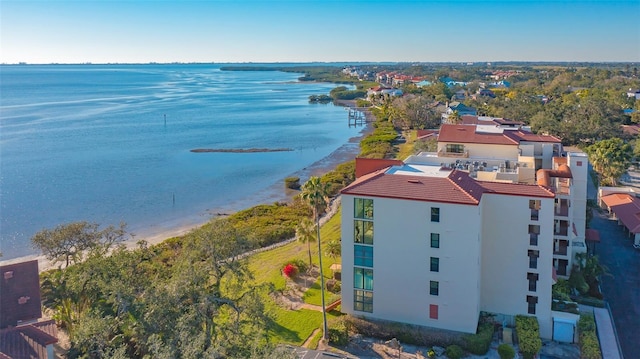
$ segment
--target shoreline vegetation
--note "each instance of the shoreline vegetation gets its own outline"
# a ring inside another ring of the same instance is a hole
[[[274,149],[266,148],[259,148],[237,149],[223,149],[201,148],[193,149],[189,152],[200,153],[218,152],[221,153],[251,153],[274,152],[287,152],[294,150],[290,148],[272,148]]]

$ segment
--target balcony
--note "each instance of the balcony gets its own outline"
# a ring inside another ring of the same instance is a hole
[[[568,234],[568,228],[569,226],[567,221],[557,221],[555,222],[554,231],[554,235],[561,236],[567,236]]]
[[[566,256],[568,252],[568,246],[569,248],[568,241],[566,240],[555,240],[553,254],[556,255],[561,255]]]
[[[444,150],[440,150],[437,152],[439,157],[447,157],[464,158],[468,158],[470,153],[466,150],[465,150],[461,152],[452,152]]]
[[[560,204],[562,205],[556,205],[555,208],[555,216],[558,216],[567,217],[569,213],[569,206],[565,204],[564,205]]]

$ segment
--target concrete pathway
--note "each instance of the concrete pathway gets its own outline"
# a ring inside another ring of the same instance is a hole
[[[608,310],[604,308],[594,308],[594,315],[603,358],[612,359],[621,359],[622,356],[618,349],[617,341],[613,324],[612,319]]]

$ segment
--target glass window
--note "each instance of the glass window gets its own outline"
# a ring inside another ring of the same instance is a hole
[[[540,231],[540,226],[538,225],[530,225],[529,224],[528,229],[530,240],[530,245],[538,245],[538,239]]]
[[[536,273],[527,273],[527,278],[529,282],[529,291],[535,292],[537,288],[537,281],[539,277],[540,276]]]
[[[429,308],[429,315],[430,319],[438,319],[438,305],[431,304]]]
[[[430,294],[433,295],[437,296],[439,293],[439,282],[437,281],[430,281]]]
[[[373,244],[374,227],[372,221],[354,220],[354,242],[359,243],[369,244]]]
[[[354,245],[354,264],[358,266],[373,267],[373,247],[369,246],[359,245]]]
[[[439,233],[431,233],[431,248],[439,248]]]
[[[535,250],[530,250],[528,251],[529,261],[529,268],[532,269],[536,269],[537,267],[537,262],[539,255],[539,251]]]
[[[373,219],[373,200],[371,199],[354,198],[354,218],[367,219]]]
[[[539,200],[529,200],[529,207],[531,211],[531,220],[537,221],[539,218],[539,212],[541,205],[541,201]]]
[[[430,260],[430,270],[433,272],[439,272],[439,258],[435,257],[431,257]]]
[[[373,269],[357,268],[357,266],[354,270],[354,288],[360,289],[373,290]]]
[[[373,292],[366,291],[362,290],[354,290],[354,310],[358,311],[369,312],[373,312]]]
[[[446,144],[445,149],[446,147],[446,152],[453,153],[464,153],[464,145],[460,144]]]
[[[527,296],[528,310],[528,314],[536,314],[536,305],[538,301],[538,298],[535,296]]]
[[[431,210],[431,222],[439,222],[440,220],[440,208],[434,207],[432,207]]]

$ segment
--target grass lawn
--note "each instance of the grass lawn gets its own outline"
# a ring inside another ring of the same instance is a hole
[[[406,142],[398,145],[398,150],[396,154],[396,158],[400,160],[404,160],[410,155],[414,154],[414,142],[416,138],[417,134],[417,130],[411,130],[409,131],[403,131],[403,134],[406,139]]]
[[[278,306],[271,297],[265,296],[264,302],[273,320],[271,326],[270,341],[278,343],[288,343],[300,346],[312,333],[314,329],[322,327],[322,312],[304,309],[296,310],[289,310]],[[307,243],[294,242],[277,248],[253,255],[247,258],[249,268],[254,273],[254,283],[272,283],[275,290],[285,290],[286,282],[281,270],[285,263],[293,259],[298,259],[308,262],[308,254]],[[340,210],[321,228],[321,238],[323,244],[340,237]],[[304,295],[304,301],[310,304],[321,304],[319,279]],[[332,271],[328,268],[335,263],[340,263],[340,258],[333,258],[323,255],[323,271],[327,279],[331,277]],[[313,264],[318,266],[317,243],[311,243],[311,249]],[[332,293],[325,293],[328,305]],[[335,315],[328,313],[328,318]]]

